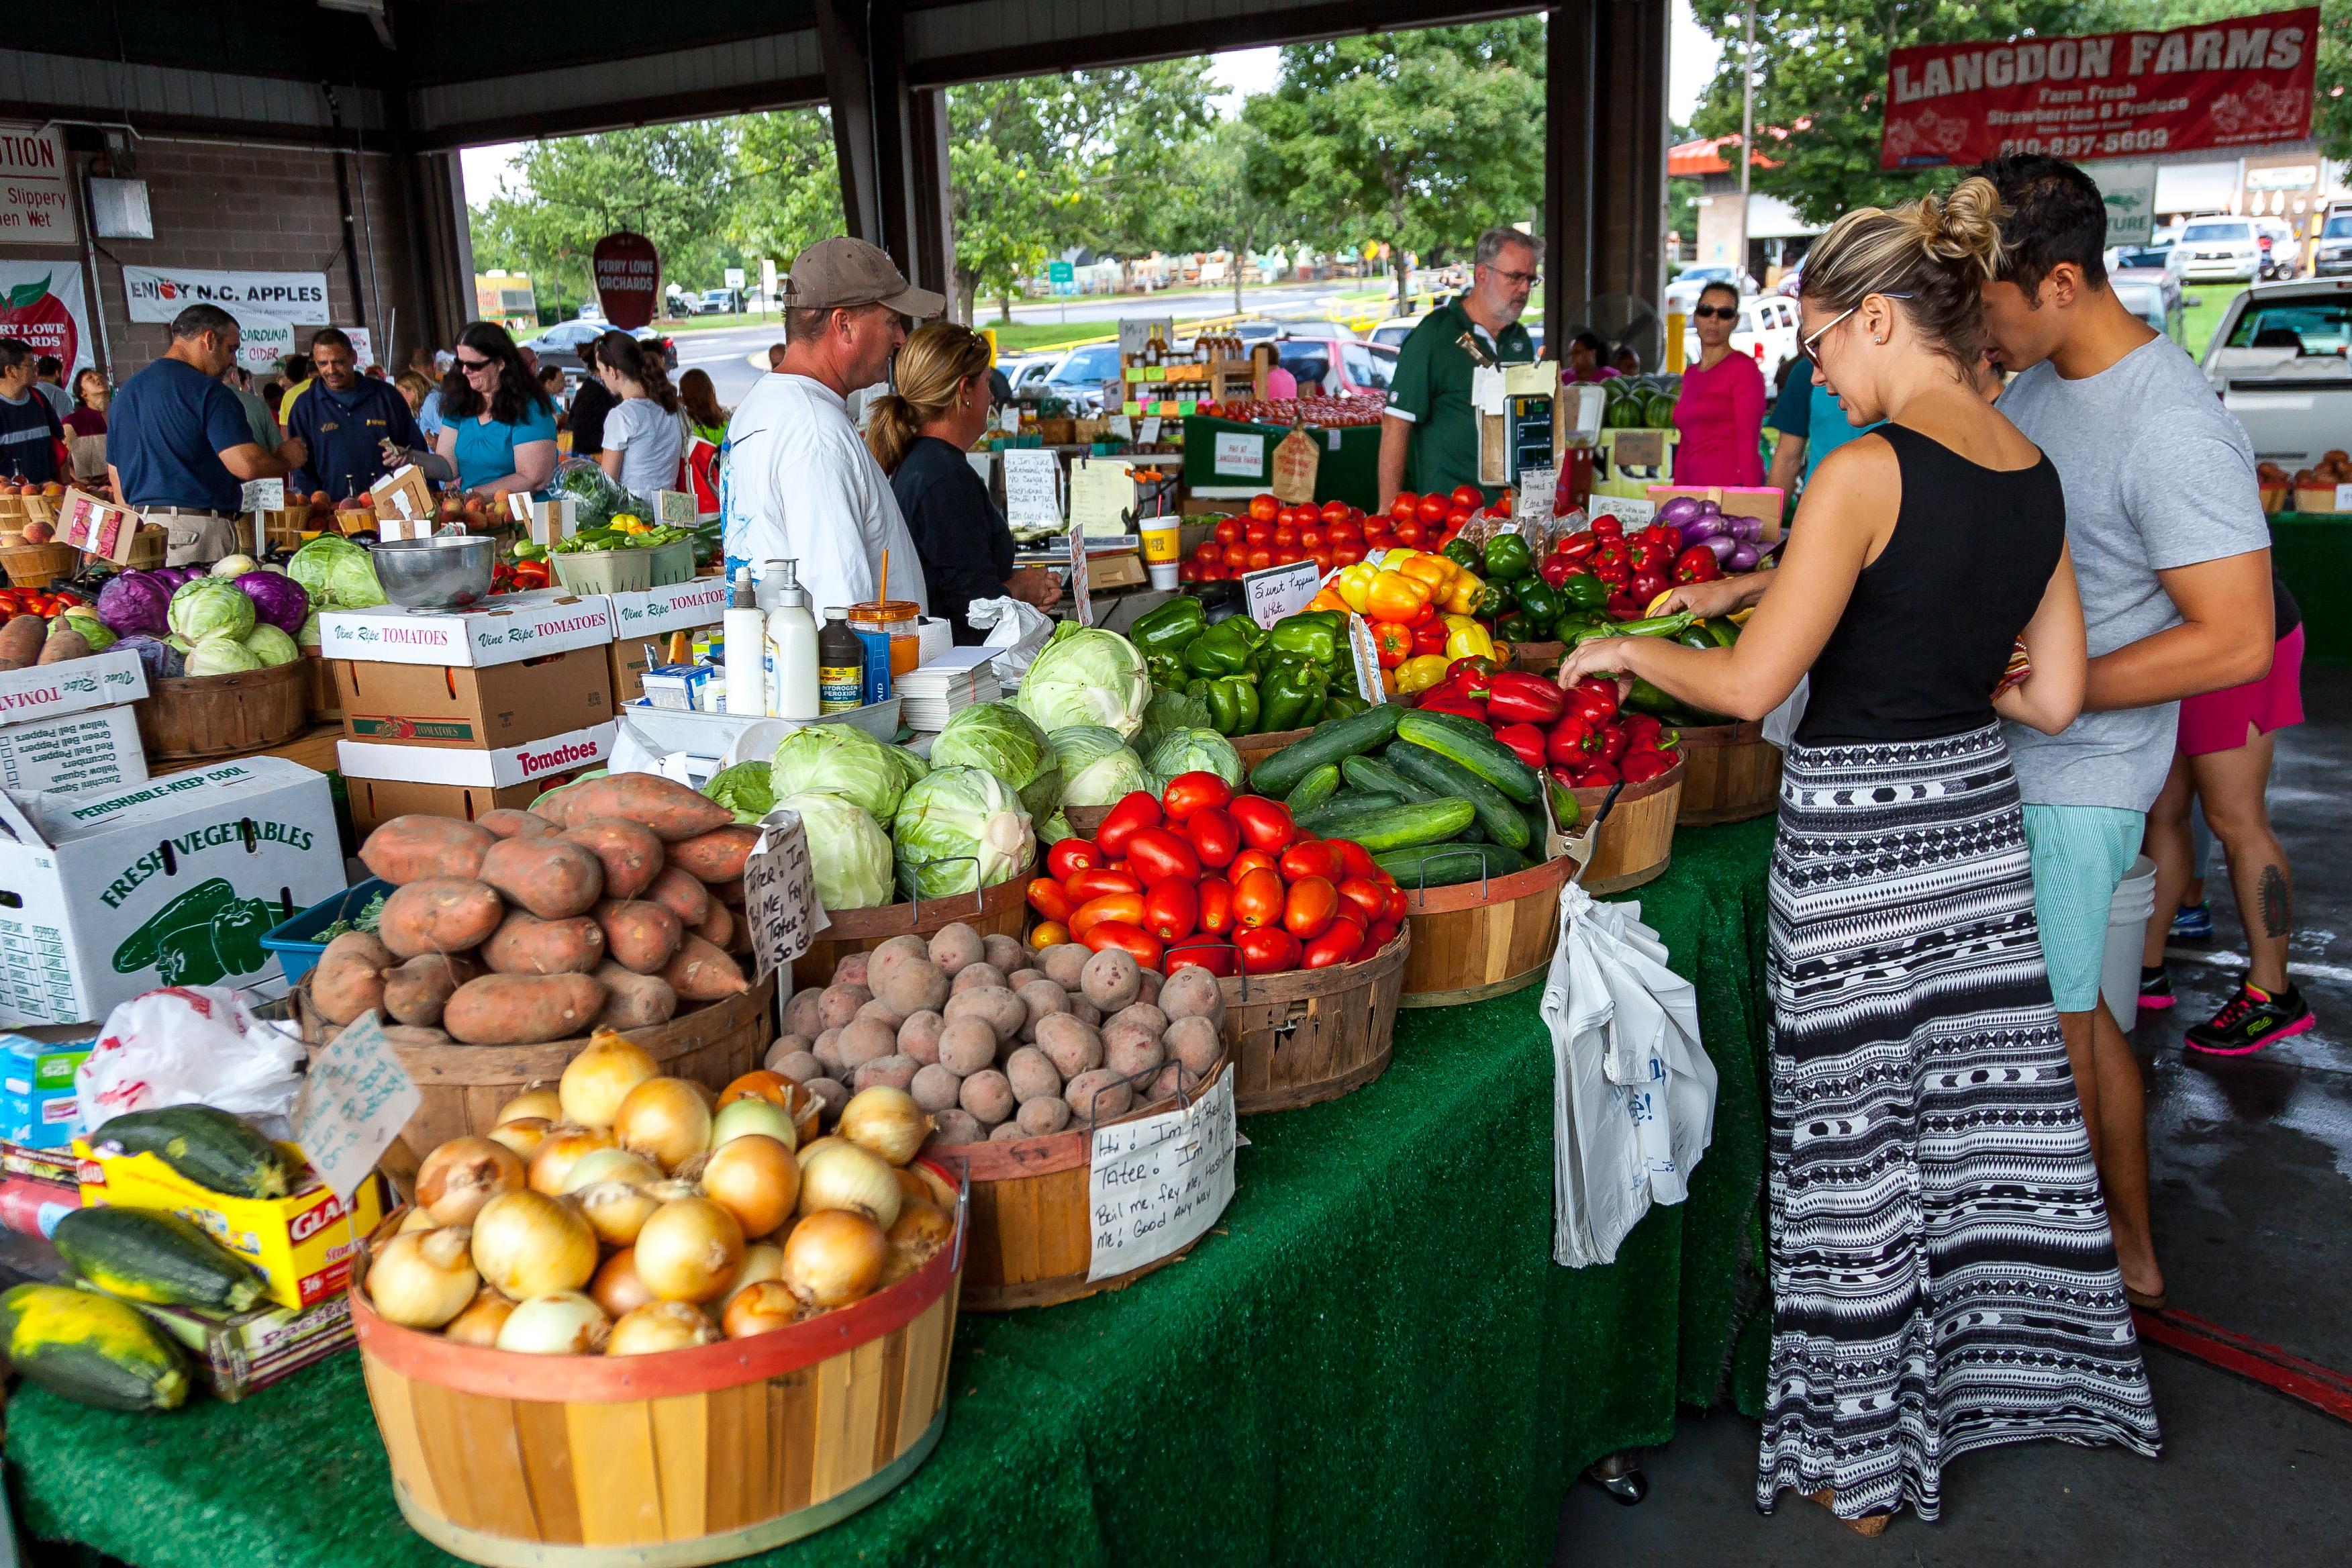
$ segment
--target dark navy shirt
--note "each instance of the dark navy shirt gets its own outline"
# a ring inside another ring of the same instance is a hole
[[[394,384],[361,375],[350,390],[339,394],[317,380],[296,403],[287,424],[287,436],[302,439],[309,447],[309,460],[294,473],[289,485],[307,493],[324,489],[337,502],[354,493],[363,493],[388,471],[379,444],[388,437],[405,449],[425,445],[404,396]]]
[[[161,357],[132,376],[115,396],[109,409],[108,457],[122,479],[122,501],[134,508],[176,507],[235,514],[240,507],[242,486],[220,460],[219,452],[256,443],[243,409],[226,385],[181,360]]]

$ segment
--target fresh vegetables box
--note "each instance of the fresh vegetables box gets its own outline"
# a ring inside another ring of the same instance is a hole
[[[259,756],[218,763],[108,793],[0,795],[0,883],[22,901],[0,921],[0,1023],[69,1023],[103,1017],[116,1004],[162,985],[251,982],[277,967],[259,938],[280,921],[340,889],[345,882],[333,805],[325,775],[283,759]]]

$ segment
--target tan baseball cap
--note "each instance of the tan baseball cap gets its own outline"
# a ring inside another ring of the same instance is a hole
[[[947,302],[943,295],[912,287],[885,250],[855,237],[836,237],[805,248],[792,263],[787,288],[787,303],[796,309],[827,309],[882,303],[907,316],[921,319],[940,315]]]

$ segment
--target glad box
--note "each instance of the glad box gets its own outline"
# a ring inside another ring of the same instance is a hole
[[[345,735],[354,741],[426,746],[484,748],[510,746],[606,722],[614,715],[612,678],[603,648],[581,648],[482,669],[427,667],[340,659],[331,662]]]
[[[227,761],[108,792],[0,795],[0,1024],[72,1023],[102,1018],[119,1003],[148,990],[174,984],[248,984],[279,973],[278,961],[259,942],[272,927],[345,885],[334,807],[326,776],[287,760],[265,755]]]
[[[478,789],[501,789],[603,764],[610,756],[618,724],[610,721],[516,745],[488,748],[427,747],[345,740],[338,742],[339,766],[347,780],[383,780],[418,784],[460,785]]]
[[[456,611],[405,610],[393,605],[327,612],[320,616],[320,656],[331,658],[479,669],[583,647],[601,647],[614,640],[612,614],[606,597],[551,590],[540,594],[503,595],[490,607]]]

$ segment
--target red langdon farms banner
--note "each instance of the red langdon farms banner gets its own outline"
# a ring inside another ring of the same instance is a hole
[[[645,236],[620,230],[598,240],[592,253],[593,274],[602,310],[611,326],[626,331],[649,325],[655,316],[661,289],[661,268],[655,244]]]
[[[1895,49],[1890,57],[1881,159],[1885,169],[1969,164],[2003,153],[2042,153],[2077,161],[2292,142],[2309,136],[2320,12],[2305,8],[2147,33],[1924,46]]]

